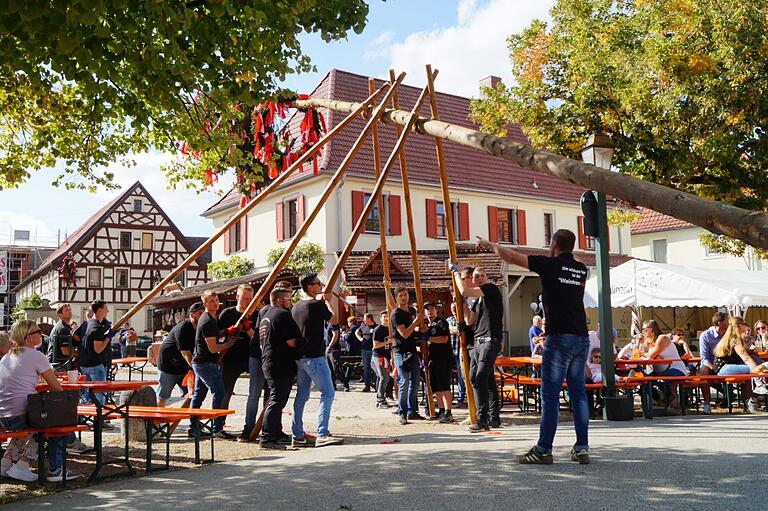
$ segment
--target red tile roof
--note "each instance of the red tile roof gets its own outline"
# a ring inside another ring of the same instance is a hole
[[[641,217],[630,224],[631,234],[641,234],[666,231],[692,228],[696,226],[689,223],[646,208],[640,208]]]
[[[578,202],[584,188],[536,171],[522,167],[506,160],[452,143],[445,143],[445,151],[449,186],[455,190],[473,190],[504,194],[519,197]],[[434,138],[413,133],[405,143],[410,182],[432,185],[439,184]],[[368,97],[368,77],[332,68],[310,96],[359,102]],[[327,173],[335,172],[364,127],[365,121],[358,117],[327,145],[319,162],[321,171]],[[479,127],[468,119],[470,99],[438,92],[437,102],[441,120],[474,129]],[[363,144],[359,152],[348,168],[348,175],[373,178],[373,158],[372,143],[370,137]],[[383,166],[396,141],[395,127],[391,125],[380,125],[378,130],[381,149],[380,159]],[[404,110],[411,110],[421,90],[404,84],[398,89],[399,107]],[[237,205],[239,194],[231,192],[204,212],[203,216]],[[322,110],[330,131],[347,114]],[[519,127],[512,124],[507,137],[524,144],[530,143]],[[399,182],[400,176],[398,166],[390,173],[390,180]],[[430,117],[429,102],[425,102],[419,114]],[[289,128],[296,131],[299,120],[296,116],[288,122]],[[376,88],[385,82],[376,79]],[[439,89],[439,76],[436,84]]]

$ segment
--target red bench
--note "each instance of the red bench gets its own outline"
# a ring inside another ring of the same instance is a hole
[[[45,470],[45,444],[48,439],[59,437],[75,432],[84,431],[89,428],[84,425],[44,428],[26,428],[15,431],[7,431],[0,428],[0,441],[24,437],[30,435],[34,436],[38,446],[38,458],[37,462],[38,474],[38,484],[44,485],[46,481]],[[67,456],[66,449],[64,449],[62,470],[66,475],[66,462]],[[65,485],[67,480],[65,478],[60,484]]]

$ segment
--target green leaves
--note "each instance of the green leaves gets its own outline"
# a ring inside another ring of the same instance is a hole
[[[322,249],[318,244],[310,242],[304,242],[296,247],[286,263],[285,267],[293,270],[300,274],[302,274],[322,271],[324,267],[324,253]],[[285,246],[278,246],[267,253],[267,262],[270,266],[274,266],[285,251]]]
[[[223,260],[209,263],[207,268],[209,274],[213,280],[223,280],[248,275],[253,271],[254,265],[253,261],[236,255],[234,255]]]

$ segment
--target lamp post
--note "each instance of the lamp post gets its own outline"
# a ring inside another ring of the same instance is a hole
[[[605,397],[612,398],[616,396],[615,377],[615,370],[612,329],[613,331],[609,271],[609,233],[608,228],[606,198],[603,192],[589,191],[595,196],[596,202],[595,214],[592,220],[595,236],[595,250],[597,273],[599,317],[599,334],[602,357],[601,362],[605,393]],[[583,161],[602,169],[610,170],[614,151],[614,146],[609,136],[602,133],[596,133],[589,136],[581,152]],[[604,406],[604,415],[607,420],[606,412],[607,406]]]

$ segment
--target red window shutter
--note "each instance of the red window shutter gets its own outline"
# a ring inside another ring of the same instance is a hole
[[[247,214],[241,218],[240,223],[241,234],[240,241],[240,247],[238,247],[238,250],[247,250],[247,223],[248,225],[247,218]]]
[[[362,214],[365,204],[364,192],[360,191],[352,191],[352,228],[353,230],[359,219]]]
[[[518,245],[523,246],[527,245],[526,211],[518,208],[516,212],[517,230],[517,237]]]
[[[281,241],[285,239],[284,232],[283,219],[283,215],[284,211],[282,202],[278,202],[276,205],[276,237],[277,241]]]
[[[400,196],[394,195],[389,195],[388,199],[389,213],[389,234],[394,236],[402,234],[401,219],[401,203]]]
[[[470,238],[469,224],[468,207],[468,203],[459,202],[457,206],[458,218],[458,228],[459,240],[469,240]]]
[[[498,228],[497,224],[498,220],[497,213],[497,208],[494,206],[488,206],[488,237],[489,241],[494,242],[498,242]]]
[[[230,242],[230,229],[227,229],[224,234],[223,239],[224,237],[224,255],[230,255],[231,251]]]
[[[297,228],[299,228],[303,225],[305,218],[305,196],[302,194],[297,197]]]
[[[584,216],[577,216],[578,240],[578,247],[582,250],[586,250],[587,244],[586,237],[584,231]]]
[[[426,199],[426,236],[429,238],[437,238],[436,201],[432,199]]]

